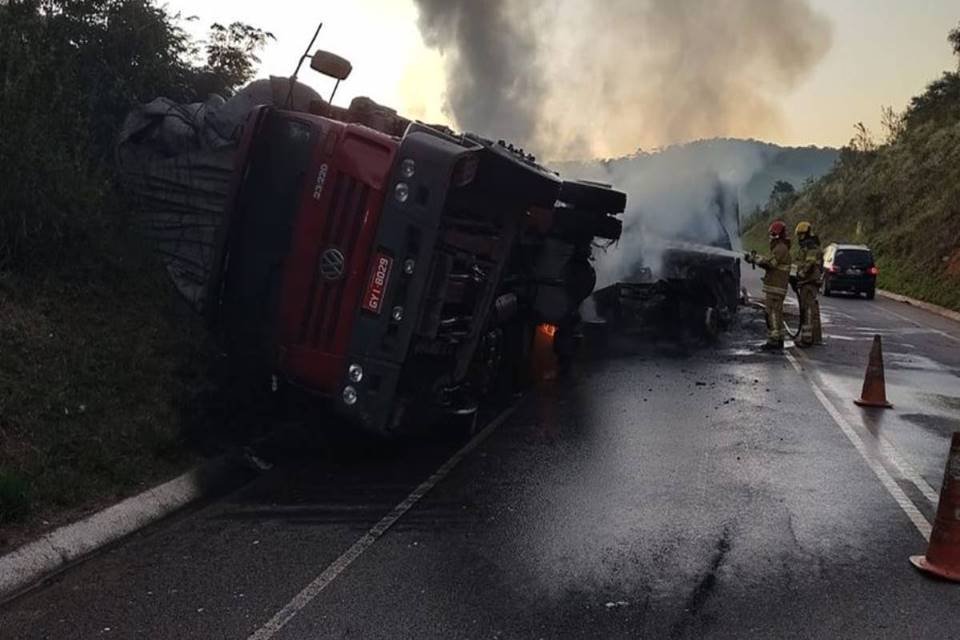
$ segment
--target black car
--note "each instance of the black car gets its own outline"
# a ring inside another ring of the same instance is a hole
[[[832,243],[825,248],[823,264],[824,270],[823,291],[824,295],[828,296],[837,291],[844,291],[856,294],[864,293],[868,299],[874,299],[876,289],[876,279],[878,272],[871,249],[864,245],[857,245]]]

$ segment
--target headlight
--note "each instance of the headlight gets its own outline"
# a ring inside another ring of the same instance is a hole
[[[358,394],[356,389],[352,386],[346,386],[343,390],[342,394],[342,398],[344,403],[349,406],[355,405],[358,399]]]
[[[348,368],[348,376],[349,380],[355,383],[358,383],[362,381],[364,373],[362,367],[358,364],[351,364]]]
[[[408,179],[412,178],[415,174],[416,168],[415,162],[411,159],[406,159],[401,162],[400,169],[400,173],[404,178]]]
[[[405,183],[401,182],[396,184],[394,192],[395,192],[395,197],[398,202],[402,203],[406,202],[409,196],[409,186]]]
[[[394,321],[399,322],[403,320],[404,314],[404,310],[402,306],[397,306],[393,308],[391,315]]]

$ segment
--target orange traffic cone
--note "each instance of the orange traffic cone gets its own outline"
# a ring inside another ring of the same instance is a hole
[[[914,566],[926,572],[945,579],[960,582],[960,432],[953,432],[950,452],[948,458],[937,511],[926,556],[911,556],[910,561]]]
[[[885,393],[885,382],[883,360],[882,356],[881,335],[875,335],[871,351],[860,398],[854,401],[858,405],[864,407],[892,408],[892,404],[887,401]]]

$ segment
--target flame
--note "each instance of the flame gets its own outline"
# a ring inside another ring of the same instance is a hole
[[[557,326],[551,324],[543,323],[538,326],[538,332],[550,338],[554,337],[557,331]]]
[[[554,343],[554,337],[558,329],[556,325],[544,323],[538,325],[534,334],[530,364],[532,373],[536,382],[544,382],[555,379],[557,374],[557,362],[553,347]]]

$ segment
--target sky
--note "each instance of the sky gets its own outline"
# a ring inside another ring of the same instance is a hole
[[[880,135],[880,107],[888,105],[899,111],[934,78],[957,65],[946,39],[947,32],[960,21],[960,4],[955,0],[807,0],[808,4],[828,20],[832,30],[831,47],[811,71],[794,86],[770,97],[782,114],[777,129],[716,131],[712,134],[756,137],[780,144],[798,146],[841,146],[852,137],[854,123],[861,121]],[[445,56],[425,46],[417,26],[418,12],[412,0],[357,0],[336,2],[289,0],[249,3],[221,0],[166,0],[167,9],[198,18],[185,26],[200,38],[210,23],[240,20],[272,32],[277,37],[262,54],[261,75],[290,75],[318,23],[324,22],[316,47],[333,51],[352,61],[354,74],[339,88],[335,102],[346,105],[353,96],[365,95],[400,111],[403,115],[431,122],[451,122],[445,111]],[[299,77],[326,97],[334,84],[304,66]],[[619,151],[625,153],[640,146],[639,141],[619,140]],[[686,140],[657,139],[653,131],[643,142],[653,139],[661,146]]]

